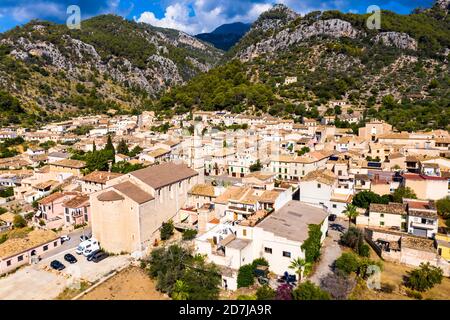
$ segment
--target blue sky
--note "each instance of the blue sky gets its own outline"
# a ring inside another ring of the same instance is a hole
[[[264,11],[276,3],[283,3],[302,14],[315,10],[337,9],[346,12],[365,13],[368,6],[377,5],[382,9],[394,11],[402,14],[406,14],[416,7],[430,7],[434,0],[293,0],[32,0],[0,0],[0,33],[18,25],[24,24],[32,19],[44,19],[64,24],[68,16],[66,12],[69,5],[76,5],[80,7],[83,19],[100,14],[109,13],[117,14],[126,18],[158,26],[179,29],[191,34],[211,31],[221,24],[235,22],[252,22]]]

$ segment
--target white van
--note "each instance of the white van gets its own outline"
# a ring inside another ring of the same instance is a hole
[[[82,254],[86,256],[93,251],[97,250],[100,248],[97,240],[91,238],[80,243],[76,249],[75,253],[76,252],[78,254]]]

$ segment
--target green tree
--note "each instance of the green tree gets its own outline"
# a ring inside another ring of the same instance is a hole
[[[183,231],[182,239],[186,241],[191,240],[192,240],[196,237],[197,233],[197,230],[192,229],[188,229]]]
[[[311,262],[307,262],[306,260],[301,258],[297,258],[297,259],[292,260],[290,265],[289,268],[292,269],[298,274],[299,278],[299,282],[301,282],[303,278],[303,275],[307,275],[311,269],[312,268],[312,264]]]
[[[107,142],[104,148],[105,151],[111,151],[114,156],[115,154],[115,150],[114,146],[112,142],[112,138],[111,135],[108,135],[107,140]]]
[[[374,203],[385,204],[389,203],[389,196],[381,196],[371,191],[362,191],[358,193],[357,193],[353,199],[352,204],[360,208],[368,209],[371,203]]]
[[[256,163],[253,164],[249,167],[250,171],[250,172],[254,172],[261,171],[262,167],[262,165],[259,159],[257,159]]]
[[[162,224],[160,231],[160,236],[162,240],[168,240],[174,233],[174,227],[172,219],[167,222]]]
[[[413,190],[411,188],[407,187],[400,187],[396,189],[391,196],[393,202],[402,203],[404,198],[415,199],[417,199],[417,197]]]
[[[319,287],[315,285],[315,284],[308,280],[308,281],[299,284],[297,288],[293,291],[293,296],[294,300],[330,300],[330,295],[325,291],[324,291]]]
[[[238,288],[244,287],[248,287],[254,284],[254,268],[252,264],[248,264],[240,267],[238,272],[237,283]]]
[[[117,148],[116,152],[119,154],[128,155],[129,153],[129,149],[127,144],[124,139],[121,139],[121,140],[118,145]]]
[[[422,292],[430,289],[436,285],[441,283],[443,278],[443,272],[441,268],[433,266],[428,262],[426,264],[422,263],[419,268],[414,270],[407,273],[407,277],[405,281],[405,285],[410,288],[417,291]]]
[[[436,206],[438,211],[438,214],[442,216],[445,219],[449,219],[450,217],[450,198],[444,198],[442,199],[441,199],[436,202]]]
[[[350,230],[351,223],[353,219],[356,219],[359,214],[355,205],[351,204],[347,204],[345,211],[343,212],[345,216],[347,216],[349,220],[349,227],[348,227]]]
[[[181,280],[176,280],[173,291],[172,292],[172,296],[171,296],[173,300],[187,300],[189,299],[188,288],[185,283]]]
[[[348,275],[353,272],[357,273],[359,265],[359,261],[358,256],[353,253],[349,252],[348,253],[344,253],[336,260],[335,264],[336,268],[345,274]]]

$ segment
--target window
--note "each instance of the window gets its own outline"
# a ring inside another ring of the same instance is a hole
[[[68,214],[69,214],[69,209],[67,208],[65,208],[65,213]]]
[[[57,241],[56,241],[53,243],[55,248],[56,246],[57,248]]]
[[[384,218],[384,214],[382,212],[380,215],[381,218]]]
[[[7,266],[11,266],[11,260],[8,260],[7,262]]]
[[[43,251],[47,251],[48,249],[48,245],[46,245],[43,247]]]
[[[22,255],[18,257],[18,261],[21,262],[19,261],[23,261],[23,256]]]
[[[291,258],[289,257],[291,257],[291,253],[286,251],[283,251],[283,257]]]
[[[332,205],[333,208],[337,208],[337,205],[335,204]]]
[[[88,216],[86,213],[84,217],[85,218],[85,222],[89,221],[88,220]]]
[[[70,216],[66,216],[66,222],[69,223],[70,223]]]
[[[380,226],[384,226],[385,224],[382,220],[380,223]]]
[[[319,182],[317,185],[317,188],[321,188],[321,184]]]
[[[243,229],[243,236],[247,236],[247,230],[245,229]]]
[[[265,254],[266,253],[272,254],[272,248],[265,247],[264,250]]]
[[[87,213],[87,207],[84,207],[84,213]]]
[[[338,170],[338,175],[341,176],[342,174],[342,170]]]

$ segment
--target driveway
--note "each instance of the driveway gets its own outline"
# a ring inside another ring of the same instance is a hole
[[[309,277],[309,280],[318,285],[320,285],[320,280],[333,271],[331,267],[335,260],[340,257],[342,251],[338,243],[340,239],[342,233],[346,231],[348,224],[344,219],[338,217],[335,222],[330,222],[330,226],[329,228],[328,235],[325,239],[322,247],[322,251],[320,260],[313,275]],[[335,229],[330,227],[334,226],[333,225],[337,227]]]

